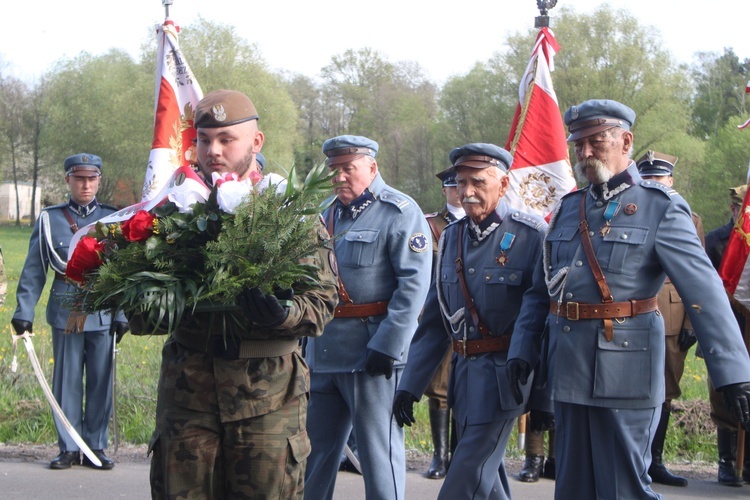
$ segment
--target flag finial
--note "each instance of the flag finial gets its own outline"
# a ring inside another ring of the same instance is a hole
[[[164,6],[165,10],[165,18],[168,19],[169,19],[169,7],[173,4],[173,0],[162,0],[162,5]]]
[[[535,28],[549,27],[549,21],[548,10],[552,8],[557,4],[557,0],[537,0],[536,3],[541,15],[535,18]]]

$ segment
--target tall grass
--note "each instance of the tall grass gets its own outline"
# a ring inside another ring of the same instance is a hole
[[[0,309],[0,419],[0,442],[15,443],[51,444],[57,441],[50,409],[36,379],[21,342],[18,347],[18,371],[13,374],[10,367],[13,354],[10,320],[16,307],[15,291],[27,252],[31,229],[0,225],[0,238],[9,282],[6,302]],[[137,337],[126,335],[118,346],[117,357],[117,393],[116,406],[118,435],[121,443],[142,444],[147,443],[153,430],[156,401],[156,390],[163,337]],[[692,411],[675,412],[668,436],[665,453],[668,460],[715,460],[715,430],[709,419],[705,363],[694,356],[691,349],[682,382],[683,397],[676,405],[679,411],[681,403]],[[34,345],[50,384],[53,365],[51,331],[45,320],[45,311],[52,274],[36,308]],[[421,453],[431,453],[432,445],[426,398],[415,406],[416,424],[406,430],[406,448]],[[514,430],[507,454],[512,457],[522,456],[523,452],[517,448],[517,436]]]

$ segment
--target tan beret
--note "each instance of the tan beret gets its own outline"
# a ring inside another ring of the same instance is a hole
[[[744,201],[745,196],[747,191],[747,185],[744,184],[739,186],[729,188],[731,201],[732,203],[736,203],[741,205]]]
[[[205,95],[196,108],[194,124],[194,128],[212,128],[225,127],[241,123],[259,118],[255,107],[251,100],[244,94],[238,91],[226,90],[217,90]]]

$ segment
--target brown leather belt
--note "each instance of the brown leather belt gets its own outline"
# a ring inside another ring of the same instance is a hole
[[[53,279],[59,280],[66,281],[66,277],[65,274],[62,274],[58,272],[55,272],[55,278]]]
[[[452,345],[453,351],[465,357],[472,355],[491,352],[504,352],[508,350],[510,346],[511,338],[510,334],[501,336],[496,336],[483,339],[469,340],[453,340]]]
[[[355,304],[351,303],[341,304],[336,307],[334,313],[334,317],[339,318],[362,317],[366,317],[386,314],[389,301],[380,301],[376,302],[363,304]]]
[[[627,302],[614,302],[594,304],[587,303],[569,302],[559,304],[556,302],[550,302],[550,312],[554,314],[572,321],[576,321],[582,319],[615,319],[619,318],[632,317],[648,312],[654,311],[658,309],[658,304],[657,297],[647,298],[649,299],[637,300],[631,300]]]

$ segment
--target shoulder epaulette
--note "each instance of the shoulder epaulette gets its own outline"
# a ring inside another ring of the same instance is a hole
[[[60,208],[60,209],[65,208],[69,205],[68,204],[67,202],[59,204],[42,208],[42,210],[50,210]]]
[[[525,224],[535,229],[538,229],[545,225],[545,221],[540,217],[535,215],[517,211],[511,213],[511,218],[515,221]]]
[[[640,183],[641,186],[648,189],[652,189],[665,194],[669,198],[671,199],[671,197],[678,194],[676,190],[659,182],[656,182],[652,180],[642,180]]]
[[[396,206],[400,211],[402,211],[414,202],[412,200],[402,193],[387,188],[382,191],[378,197],[380,201]]]

